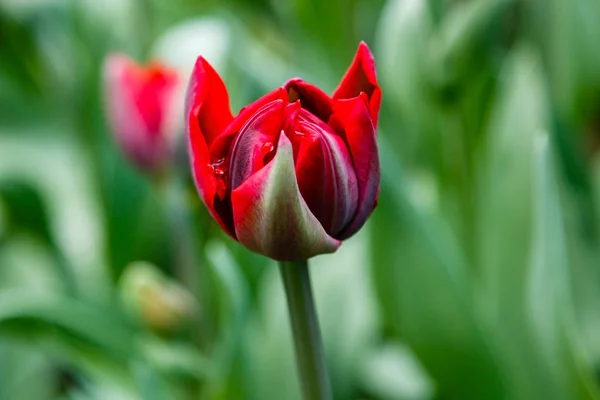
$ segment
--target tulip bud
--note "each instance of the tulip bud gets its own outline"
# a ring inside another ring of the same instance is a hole
[[[104,67],[105,93],[109,124],[114,135],[125,156],[135,165],[143,171],[154,174],[167,165],[172,155],[177,127],[177,98],[178,78],[176,72],[155,62],[142,67],[124,55],[118,54],[109,56]]]
[[[335,251],[342,242],[360,229],[375,207],[379,188],[379,165],[376,131],[381,95],[375,72],[374,60],[366,44],[361,43],[355,58],[332,97],[310,84],[296,78],[242,109],[236,118],[230,112],[227,90],[220,77],[204,58],[198,57],[189,85],[186,106],[187,130],[194,177],[200,195],[212,216],[228,234],[252,250],[275,259],[286,261],[305,259],[316,255]]]
[[[152,264],[138,261],[128,265],[123,274],[120,285],[124,302],[129,311],[155,331],[164,333],[176,331],[186,322],[192,320],[197,313],[198,306],[193,296],[176,282],[168,278]]]

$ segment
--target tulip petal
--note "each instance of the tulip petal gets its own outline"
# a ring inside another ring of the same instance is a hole
[[[189,83],[186,101],[186,110],[188,142],[193,174],[198,191],[210,214],[226,232],[235,238],[232,215],[227,199],[219,197],[217,193],[217,185],[224,185],[220,181],[212,159],[209,152],[209,145],[220,132],[230,123],[233,118],[229,109],[227,91],[220,77],[208,63],[200,56],[197,61]]]
[[[236,138],[232,148],[230,159],[229,178],[229,186],[230,190],[234,190],[244,182],[249,177],[267,164],[268,157],[274,152],[277,137],[282,128],[283,120],[283,113],[285,105],[284,100],[276,100],[265,105],[252,116],[245,124]]]
[[[276,154],[272,161],[232,192],[233,211],[237,237],[240,242],[252,250],[277,260],[287,261],[305,259],[320,254],[334,252],[342,243],[329,236],[316,218],[311,212],[300,194],[295,176],[292,144],[283,132],[279,137]]]
[[[327,122],[332,112],[332,101],[330,97],[319,88],[298,78],[294,78],[285,83],[284,87],[288,94],[290,103],[300,99],[303,110],[304,108],[325,122]]]
[[[279,99],[283,100],[287,100],[287,94],[284,88],[281,87],[260,98],[253,103],[242,108],[239,113],[225,129],[214,141],[210,147],[210,153],[216,158],[224,158],[228,153],[233,141],[246,122],[265,105]]]
[[[146,138],[150,136],[145,123],[141,114],[135,105],[132,91],[130,84],[126,84],[128,71],[136,66],[126,55],[116,54],[108,57],[104,65],[104,78],[106,86],[106,103],[110,125],[115,137],[122,149],[138,163],[143,164],[151,160],[147,156],[148,151],[145,148]]]
[[[188,143],[192,167],[192,173],[198,191],[210,214],[226,233],[235,238],[235,232],[231,212],[224,209],[223,204],[227,199],[221,199],[217,194],[217,177],[211,162],[210,156],[206,142],[202,134],[196,116],[191,112],[188,117]]]
[[[230,109],[228,94],[225,86],[222,80],[218,74],[204,58],[200,56],[197,60],[189,82],[185,109],[188,116],[191,112],[195,115],[201,133],[209,147],[213,141],[229,124],[233,119]]]
[[[296,159],[296,174],[300,191],[311,211],[324,227],[326,231],[334,237],[342,231],[354,217],[358,203],[358,186],[355,170],[347,147],[342,138],[333,132],[330,127],[323,123],[318,124],[315,117],[302,110],[295,129],[302,135],[296,134],[295,144],[298,148]]]
[[[380,184],[380,169],[375,130],[367,106],[368,99],[366,94],[362,93],[359,97],[347,100],[340,100],[334,101],[334,113],[330,121],[330,125],[345,135],[353,161],[359,188],[358,208],[353,220],[336,238],[342,240],[351,236],[362,227],[373,210],[375,206]]]
[[[158,169],[170,155],[171,148],[169,139],[175,132],[171,125],[174,114],[172,105],[178,81],[176,72],[156,63],[151,63],[147,67],[139,65],[127,56],[120,54],[113,54],[108,57],[104,66],[104,76],[106,87],[106,103],[111,128],[120,146],[131,160],[144,170],[151,171]]]
[[[369,111],[375,128],[377,128],[379,111],[381,100],[381,90],[377,81],[374,57],[365,42],[361,42],[354,59],[352,63],[342,79],[340,84],[333,94],[333,99],[350,99],[356,97],[363,91],[368,97]]]

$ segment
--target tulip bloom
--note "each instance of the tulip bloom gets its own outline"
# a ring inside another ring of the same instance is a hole
[[[186,105],[187,129],[194,176],[199,193],[212,216],[226,232],[251,250],[281,261],[293,261],[335,251],[343,240],[357,232],[367,220],[376,204],[380,175],[376,131],[381,94],[377,81],[373,56],[365,43],[361,43],[353,62],[331,97],[316,87],[296,77],[241,110],[236,118],[231,115],[227,90],[219,76],[203,57],[198,58],[189,84]]]
[[[144,171],[153,173],[165,166],[171,156],[174,138],[177,128],[177,101],[178,77],[175,71],[155,62],[142,67],[125,55],[117,54],[108,57],[104,67],[106,105],[111,129],[123,152],[131,162]]]

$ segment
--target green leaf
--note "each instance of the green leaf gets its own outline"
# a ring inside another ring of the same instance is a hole
[[[133,367],[134,374],[139,390],[142,399],[147,400],[165,400],[173,398],[173,394],[170,393],[162,377],[158,374],[150,366],[140,363],[134,363]]]
[[[481,267],[492,313],[506,322],[520,319],[516,310],[522,310],[523,299],[519,287],[523,288],[525,273],[523,266],[527,263],[530,244],[532,201],[531,185],[533,177],[533,141],[535,133],[547,128],[544,89],[540,76],[540,67],[533,51],[522,49],[512,55],[504,72],[505,83],[493,108],[487,142],[484,147],[479,174],[480,201],[479,212],[481,239]],[[516,289],[516,293],[510,297],[505,294]]]
[[[397,343],[390,343],[375,349],[369,356],[365,357],[361,367],[363,371],[361,377],[368,392],[384,400],[421,400],[433,398],[434,385],[412,352],[407,347]]]
[[[399,167],[389,145],[380,139],[382,187],[379,205],[373,216],[373,277],[386,325],[413,350],[435,383],[438,395],[445,398],[466,399],[487,399],[504,398],[507,394],[493,341],[485,321],[479,313],[474,300],[479,293],[474,290],[474,283],[468,274],[467,267],[455,238],[436,209],[424,203],[418,205],[409,196],[407,190],[407,176]]]
[[[16,323],[22,326],[41,323],[44,328],[57,328],[72,339],[99,349],[103,352],[118,358],[125,358],[132,357],[136,350],[135,337],[132,330],[122,318],[115,314],[114,309],[105,309],[68,298],[52,294],[35,293],[30,291],[18,289],[0,290],[0,329]]]
[[[481,268],[486,299],[485,310],[495,326],[503,357],[503,368],[507,373],[507,381],[513,397],[540,398],[581,398],[587,384],[574,384],[571,376],[585,371],[571,362],[578,350],[564,342],[562,329],[573,329],[574,321],[557,323],[556,317],[569,307],[564,300],[564,286],[556,286],[557,282],[568,281],[558,190],[549,183],[548,172],[539,166],[547,167],[548,147],[545,133],[548,125],[548,105],[537,53],[530,48],[521,48],[510,57],[505,73],[506,81],[493,111],[487,145],[484,152],[480,178]],[[554,303],[551,299],[563,297],[563,302]],[[565,368],[557,371],[556,363],[564,364]],[[567,334],[570,340],[575,337],[572,332]],[[570,366],[563,363],[570,359]]]
[[[598,38],[600,38],[600,26],[597,22],[600,17],[600,5],[599,1],[577,0],[552,0],[545,2],[534,2],[532,11],[539,16],[537,26],[537,36],[545,55],[549,74],[552,84],[552,95],[558,106],[558,113],[560,117],[570,119],[579,114],[596,101],[600,88],[600,55],[597,49]]]
[[[378,26],[376,44],[378,68],[386,95],[395,101],[407,122],[409,131],[403,135],[403,146],[411,146],[411,140],[418,141],[423,132],[427,132],[432,125],[430,118],[431,114],[428,86],[429,74],[431,69],[429,49],[429,38],[433,31],[430,12],[426,0],[392,0],[387,2]]]
[[[99,298],[106,296],[108,284],[103,255],[104,246],[103,235],[103,227],[97,201],[93,196],[90,173],[82,154],[78,152],[79,148],[65,141],[56,139],[56,132],[50,131],[46,134],[54,140],[18,136],[14,137],[0,136],[0,182],[16,182],[29,188],[40,197],[40,201],[46,208],[49,226],[49,234],[58,248],[58,253],[64,256],[79,291],[88,298]],[[52,174],[40,174],[40,171],[52,171]],[[35,160],[35,162],[23,162],[23,160]],[[40,223],[39,217],[36,223]]]
[[[547,134],[540,134],[535,143],[534,190],[534,204],[532,258],[529,270],[528,293],[529,319],[532,325],[535,342],[541,351],[542,357],[549,370],[552,386],[556,388],[553,393],[561,398],[594,399],[600,398],[600,393],[593,372],[592,366],[584,359],[579,342],[579,335],[573,309],[570,274],[558,185],[551,158],[549,142]]]
[[[54,377],[52,373],[52,364],[49,359],[35,349],[16,340],[11,340],[4,337],[0,343],[0,399],[5,399],[34,400],[50,398],[55,386]],[[30,384],[34,381],[35,385]]]
[[[514,4],[515,0],[483,0],[458,3],[449,9],[440,27],[431,42],[431,53],[434,60],[434,65],[438,66],[436,79],[440,81],[446,81],[450,79],[457,78],[459,74],[481,68],[489,54],[496,50],[497,32],[502,32],[504,20]]]
[[[534,161],[534,140],[536,133],[547,129],[547,113],[544,87],[537,53],[531,48],[520,48],[508,59],[503,75],[503,84],[492,109],[487,141],[482,152],[478,183],[479,193],[478,217],[480,237],[479,242],[479,258],[485,301],[482,306],[492,322],[497,327],[496,332],[503,349],[504,367],[513,397],[529,396],[545,398],[552,395],[554,388],[547,383],[547,370],[540,359],[529,331],[525,297],[527,278],[527,266],[530,259],[531,237],[534,206],[532,189]]]
[[[218,298],[215,303],[219,306],[220,324],[218,332],[218,340],[213,351],[212,359],[214,363],[211,378],[207,383],[206,394],[210,399],[232,399],[239,398],[243,393],[232,378],[238,377],[239,364],[242,360],[242,346],[247,318],[250,311],[250,290],[239,266],[232,255],[223,243],[213,241],[206,246],[206,259],[208,263],[206,267],[210,268],[210,276],[215,285]]]

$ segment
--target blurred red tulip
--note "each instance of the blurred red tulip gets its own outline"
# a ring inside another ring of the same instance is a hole
[[[231,115],[227,91],[220,77],[202,56],[198,58],[189,85],[185,112],[194,175],[199,192],[213,217],[227,233],[250,249],[277,260],[297,260],[335,251],[342,242],[361,228],[375,207],[380,177],[376,130],[381,94],[377,81],[373,56],[365,43],[361,43],[353,62],[331,98],[317,87],[296,78],[242,109],[236,118]]]
[[[177,90],[179,82],[177,72],[153,61],[146,66],[141,66],[127,56],[120,54],[113,54],[108,57],[104,67],[105,89],[109,124],[122,150],[129,160],[143,171],[151,173],[157,172],[169,162],[177,128]]]

